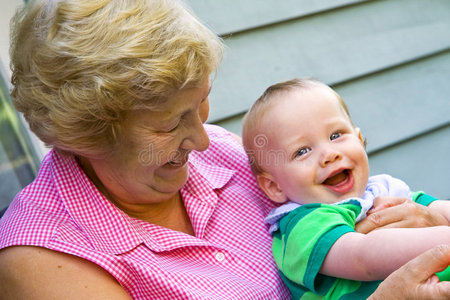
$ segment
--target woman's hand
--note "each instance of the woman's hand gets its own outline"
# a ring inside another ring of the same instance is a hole
[[[407,198],[393,197],[379,197],[375,199],[373,208],[368,213],[368,217],[358,223],[355,228],[357,232],[365,234],[375,229],[386,228],[405,228],[438,226],[443,225],[448,226],[449,224],[448,220],[436,210],[430,208],[417,203]]]
[[[397,300],[410,299],[450,299],[450,282],[440,282],[435,273],[444,270],[450,263],[450,245],[441,245],[426,252],[407,263],[389,276],[381,283],[377,289],[368,299],[371,300],[388,300],[393,299]]]

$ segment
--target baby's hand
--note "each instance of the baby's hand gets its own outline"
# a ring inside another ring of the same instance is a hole
[[[355,228],[359,233],[367,233],[373,230],[383,228],[411,228],[426,227],[444,225],[448,226],[449,222],[446,217],[434,209],[424,206],[406,198],[394,197],[379,197],[374,200],[374,204],[373,209],[369,210],[367,218],[358,223]]]

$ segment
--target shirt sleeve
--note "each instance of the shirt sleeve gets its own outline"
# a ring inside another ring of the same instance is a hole
[[[412,197],[413,201],[422,205],[427,206],[433,202],[434,201],[439,199],[424,193],[423,191],[417,191],[419,192],[414,192],[412,193]]]
[[[354,231],[356,217],[362,208],[356,203],[347,203],[338,205],[314,204],[309,204],[301,206],[290,213],[280,221],[280,229],[274,233],[273,250],[274,256],[279,269],[285,278],[295,284],[305,287],[306,289],[318,294],[324,294],[330,289],[334,281],[330,277],[324,276],[318,273],[328,252],[337,239],[346,233]]]

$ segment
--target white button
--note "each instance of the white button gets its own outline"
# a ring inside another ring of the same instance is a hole
[[[225,257],[224,253],[220,252],[217,252],[215,255],[215,257],[218,262],[222,262],[225,258]]]

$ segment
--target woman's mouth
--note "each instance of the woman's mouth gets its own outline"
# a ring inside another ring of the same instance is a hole
[[[183,155],[180,155],[167,162],[167,163],[163,165],[166,168],[171,169],[175,169],[183,167],[187,162],[188,161],[189,153],[190,152],[188,152]]]
[[[173,168],[177,168],[183,166],[186,162],[185,160],[181,161],[182,160],[176,160],[172,161],[169,161],[169,162],[165,164],[165,167]]]
[[[354,179],[351,170],[346,169],[339,172],[329,177],[324,181],[322,183],[324,186],[336,193],[343,194],[349,192],[353,187],[354,183]]]

